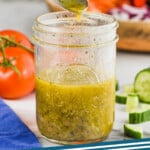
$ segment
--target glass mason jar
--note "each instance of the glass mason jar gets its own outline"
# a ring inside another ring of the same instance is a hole
[[[116,31],[118,24],[115,19],[111,16],[103,14],[84,13],[80,21],[77,21],[76,14],[65,11],[64,12],[50,13],[39,16],[36,20],[33,27],[34,32],[33,37],[35,45],[36,75],[36,110],[38,127],[42,135],[54,142],[65,144],[86,143],[104,140],[110,132],[113,125],[114,119],[115,87],[115,69],[116,47],[117,38]]]

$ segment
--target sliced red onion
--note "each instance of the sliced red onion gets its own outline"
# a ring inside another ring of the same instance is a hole
[[[135,7],[127,5],[128,4],[124,4],[123,6],[119,8],[115,8],[109,11],[109,14],[113,15],[113,16],[117,18],[115,19],[124,20],[128,20],[137,21],[142,20],[146,21],[144,20],[149,21],[150,19],[150,7],[147,6],[140,8]]]
[[[123,7],[122,8],[123,10],[129,12],[127,13],[139,14],[143,14],[147,13],[147,7],[146,6],[144,7],[140,7],[142,8],[135,7],[125,4],[121,6]]]

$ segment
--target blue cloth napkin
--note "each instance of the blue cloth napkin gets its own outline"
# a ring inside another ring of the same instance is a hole
[[[41,146],[37,138],[36,137],[29,129],[18,117],[11,109],[11,108],[4,103],[3,100],[0,99],[0,150],[26,150],[34,148],[40,148]]]

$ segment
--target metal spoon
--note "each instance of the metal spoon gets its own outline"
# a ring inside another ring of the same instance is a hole
[[[76,13],[80,13],[87,8],[88,4],[87,0],[56,0],[54,1],[62,7],[68,10]]]

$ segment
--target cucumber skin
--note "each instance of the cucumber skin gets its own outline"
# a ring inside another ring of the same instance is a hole
[[[136,124],[145,122],[150,121],[150,110],[147,110],[143,112],[137,112],[129,113],[129,123]]]
[[[132,130],[125,126],[127,125],[124,125],[124,126],[124,135],[128,136],[129,137],[140,139],[144,137],[143,136],[140,132],[136,132],[136,135],[135,132],[134,134]]]
[[[117,92],[119,89],[119,81],[117,79],[116,81],[115,85],[116,83],[115,88]]]
[[[140,102],[146,103],[150,104],[150,98],[149,96],[149,100],[142,98],[144,96],[141,96],[141,93],[140,95],[137,89],[137,82],[136,84],[137,79],[140,75],[142,72],[148,72],[150,75],[150,67],[148,68],[146,68],[137,73],[137,74],[134,80],[134,88],[135,94],[136,92],[139,97]]]
[[[127,96],[124,96],[116,95],[116,102],[120,104],[126,104],[127,98]]]

